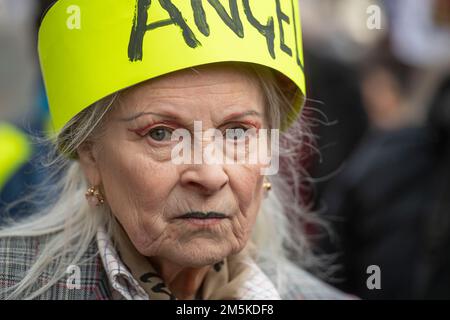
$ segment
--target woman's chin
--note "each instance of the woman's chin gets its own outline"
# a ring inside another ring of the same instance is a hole
[[[203,267],[208,265],[212,265],[223,260],[233,252],[229,244],[218,244],[216,241],[197,239],[186,244],[179,244],[175,245],[170,249],[165,250],[165,255],[167,259],[181,266],[195,268]]]

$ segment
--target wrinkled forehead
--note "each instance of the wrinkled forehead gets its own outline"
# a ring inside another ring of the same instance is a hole
[[[250,66],[247,66],[243,64],[225,63],[215,63],[182,70],[158,77],[136,85],[124,90],[123,96],[144,88],[163,89],[180,89],[201,88],[215,85],[235,83],[236,84],[244,84],[252,86],[259,86],[259,82],[257,77]]]
[[[151,106],[152,104],[159,105],[166,103],[168,108],[175,106],[180,108],[183,103],[185,108],[189,108],[190,105],[203,104],[212,108],[219,104],[217,111],[224,111],[220,108],[262,108],[264,104],[264,98],[263,91],[258,78],[251,68],[235,64],[213,64],[182,70],[147,81],[131,87],[121,93],[119,100],[119,104],[122,112],[128,112],[130,108],[135,109],[141,109]]]

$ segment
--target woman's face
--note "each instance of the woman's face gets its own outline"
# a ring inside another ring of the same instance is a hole
[[[263,177],[260,173],[261,164],[174,164],[170,155],[175,143],[170,140],[172,130],[183,128],[193,133],[194,121],[201,121],[203,131],[213,128],[223,131],[227,129],[265,128],[265,99],[255,76],[243,70],[223,65],[215,65],[182,71],[147,82],[125,91],[105,119],[104,131],[92,144],[79,149],[80,161],[91,184],[100,186],[107,203],[139,252],[145,256],[162,258],[182,266],[199,267],[217,262],[231,254],[239,252],[246,244],[257,216],[263,193]],[[185,215],[193,212],[216,212],[218,218],[199,219],[194,215]],[[204,139],[203,148],[212,142]]]

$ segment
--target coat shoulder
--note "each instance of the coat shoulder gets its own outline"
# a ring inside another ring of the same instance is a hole
[[[104,270],[96,242],[93,240],[79,262],[76,266],[66,265],[66,274],[48,289],[36,298],[40,300],[83,300],[90,299],[101,300],[110,298],[110,291],[107,276]],[[8,237],[0,238],[0,300],[8,298],[8,289],[18,284],[28,273],[38,258],[45,254],[45,246],[53,239],[54,235],[50,235],[31,237]],[[32,284],[31,292],[43,287],[51,280],[56,268],[56,261],[51,261],[39,274],[37,278]],[[49,256],[45,258],[51,259],[53,257]]]

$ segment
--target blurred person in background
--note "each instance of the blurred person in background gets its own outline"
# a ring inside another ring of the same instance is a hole
[[[370,124],[369,131],[335,177],[328,181],[321,200],[324,205],[324,215],[331,221],[337,237],[322,244],[325,252],[341,254],[338,262],[343,268],[334,276],[342,282],[333,282],[344,290],[368,299],[399,299],[450,298],[448,253],[449,248],[448,167],[448,146],[445,142],[445,130],[437,130],[436,121],[430,121],[429,111],[432,104],[444,113],[448,110],[447,85],[441,83],[447,77],[450,52],[450,29],[442,18],[450,16],[438,12],[446,7],[442,1],[393,1],[385,6],[390,8],[391,26],[388,45],[381,43],[381,50],[373,52],[373,58],[361,65],[361,93]],[[380,267],[381,286],[379,290],[367,286],[368,266]],[[439,128],[448,126],[442,117]],[[417,14],[412,19],[411,11],[414,7]]]
[[[409,127],[404,115],[407,105],[406,99],[408,92],[402,84],[401,73],[395,73],[394,61],[378,62],[372,61],[361,79],[363,99],[371,125],[370,129],[361,142],[346,162],[343,168],[327,186],[322,199],[325,206],[325,215],[334,222],[333,226],[339,241],[337,250],[328,249],[328,252],[343,252],[338,263],[343,265],[342,274],[336,274],[338,278],[345,279],[340,288],[366,298],[412,298],[414,277],[421,240],[418,236],[421,220],[428,212],[431,199],[430,173],[434,165],[430,137],[424,127]],[[366,285],[367,274],[366,270],[369,265],[378,265],[382,271],[382,290],[369,290]]]
[[[343,268],[334,276],[342,282],[332,282],[345,291],[370,299],[401,299],[450,298],[449,278],[450,268],[448,257],[450,229],[449,184],[449,132],[450,124],[448,114],[449,90],[448,78],[436,93],[429,122],[421,126],[406,125],[404,118],[398,116],[400,106],[396,111],[388,110],[386,119],[380,119],[377,112],[369,111],[374,126],[348,161],[344,170],[328,185],[323,198],[326,208],[325,214],[333,224],[337,239],[323,245],[326,252],[341,254],[337,262]],[[366,283],[368,276],[367,267],[373,265],[381,268],[381,290],[370,290]],[[385,80],[381,86],[385,86],[389,81]],[[378,103],[371,101],[367,105]]]
[[[42,135],[48,120],[48,111],[46,98],[43,86],[39,77],[36,50],[36,36],[35,32],[36,16],[40,16],[40,3],[33,0],[0,0],[0,151],[0,222],[7,217],[4,211],[7,205],[12,203],[29,192],[32,186],[42,181],[46,174],[45,169],[38,161],[48,150],[43,146],[38,146],[32,137],[38,137]],[[13,216],[26,215],[31,208],[23,207],[16,207],[8,212]]]

